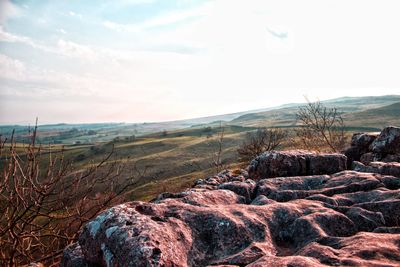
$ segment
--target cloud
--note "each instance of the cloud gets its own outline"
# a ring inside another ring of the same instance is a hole
[[[73,17],[77,17],[81,19],[83,18],[82,14],[76,13],[72,11],[69,11],[68,14]]]
[[[73,96],[95,96],[97,91],[107,86],[111,88],[119,88],[119,86],[112,82],[108,82],[107,79],[84,74],[77,75],[41,68],[34,66],[30,66],[23,62],[12,58],[4,54],[0,53],[0,87],[2,90],[2,95],[14,96],[37,97],[50,97]]]
[[[132,24],[122,24],[107,20],[103,22],[103,26],[109,29],[118,31],[123,32],[121,31],[132,32],[137,32],[153,28],[169,25],[185,21],[191,19],[200,18],[209,14],[211,6],[206,4],[202,5],[202,6],[189,10],[180,11],[172,12],[149,19],[144,21],[140,23]]]
[[[267,30],[271,35],[280,39],[286,39],[288,36],[288,32],[277,32],[272,30],[268,28],[267,29]]]
[[[42,45],[36,42],[30,38],[25,36],[16,35],[5,31],[2,25],[0,25],[0,42],[20,43],[30,46],[34,48],[42,50],[46,52],[53,52],[55,51],[48,46]]]
[[[58,50],[60,53],[62,55],[70,57],[74,57],[82,59],[93,60],[97,58],[97,54],[94,49],[93,49],[88,46],[83,45],[75,43],[70,41],[66,41],[60,38],[57,44]]]
[[[63,34],[67,34],[67,33],[64,29],[60,28],[61,29],[57,29],[56,31]]]
[[[47,45],[42,45],[28,37],[16,35],[5,31],[4,30],[3,26],[0,25],[0,42],[21,43],[43,51],[45,52],[62,55],[63,56],[70,57],[79,58],[83,60],[93,60],[97,58],[98,54],[95,49],[88,46],[79,44],[71,41],[67,41],[62,39],[59,39],[56,47]],[[62,29],[59,29],[56,31],[61,33],[66,34],[66,31]]]
[[[104,21],[103,24],[103,26],[107,28],[112,30],[121,31],[129,29],[129,26],[127,25],[125,25],[109,21]]]
[[[13,59],[5,55],[0,53],[0,78],[7,79],[19,80],[23,80],[25,77],[26,66],[20,61],[15,59]]]
[[[0,24],[4,24],[8,19],[12,17],[16,17],[20,15],[21,13],[20,9],[10,1],[8,0],[0,0]]]
[[[113,4],[117,4],[121,6],[127,6],[147,4],[151,4],[155,2],[155,0],[120,0],[116,2],[112,0]]]
[[[5,31],[2,25],[0,25],[0,41],[7,42],[18,42],[27,44],[32,46],[34,45],[32,40],[29,38],[16,35],[10,33]]]

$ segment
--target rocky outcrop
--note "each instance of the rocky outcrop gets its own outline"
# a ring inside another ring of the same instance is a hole
[[[361,172],[380,173],[378,174],[390,175],[398,177],[400,177],[400,163],[396,162],[384,163],[386,162],[372,162],[367,165],[362,164],[364,163],[358,162],[353,162],[353,167],[352,165],[353,170]]]
[[[400,178],[374,173],[365,173],[353,171],[344,171],[331,175],[317,175],[264,179],[255,182],[248,177],[255,178],[244,172],[224,172],[219,175],[197,182],[195,188],[176,194],[163,194],[149,203],[141,202],[131,202],[116,206],[105,211],[84,227],[78,242],[65,250],[62,266],[251,266],[400,266]],[[253,172],[260,176],[262,172]]]
[[[370,146],[371,151],[375,153],[384,155],[389,154],[395,154],[400,153],[400,128],[391,126],[392,127],[388,127],[384,128],[380,134],[374,141]]]
[[[357,133],[353,135],[351,143],[351,147],[347,149],[344,153],[347,157],[348,160],[347,165],[348,167],[352,166],[353,161],[359,161],[364,164],[368,164],[374,161],[391,162],[400,162],[400,128],[391,126],[383,129],[381,133]]]
[[[284,177],[323,174],[331,174],[345,170],[347,158],[343,154],[331,153],[332,154],[324,153],[318,153],[301,150],[296,150],[292,151],[269,151],[261,154],[252,160],[248,168],[249,176],[253,179],[257,179],[273,177]]]
[[[360,160],[362,156],[370,151],[369,147],[379,134],[380,133],[355,133],[352,137],[351,142],[351,146],[345,152],[346,157],[347,155],[347,166],[350,167],[353,161],[360,161]]]
[[[217,189],[221,184],[229,182],[244,182],[248,177],[248,172],[244,170],[238,170],[234,172],[233,172],[229,170],[224,170],[218,174],[208,178],[204,179],[200,179],[196,180],[194,187],[196,188],[211,189]]]

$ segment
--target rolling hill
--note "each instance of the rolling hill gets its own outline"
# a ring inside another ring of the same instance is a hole
[[[382,128],[389,125],[400,125],[400,102],[398,102],[393,104],[377,108],[370,109],[359,112],[350,113],[345,115],[344,118],[348,125],[369,127],[367,126]]]
[[[296,125],[296,112],[304,103],[293,103],[273,108],[188,120],[169,122],[149,123],[60,124],[39,126],[39,141],[43,144],[55,143],[64,145],[65,157],[73,162],[75,170],[79,170],[99,161],[114,147],[114,155],[113,160],[123,163],[125,167],[120,179],[128,179],[136,169],[146,170],[136,186],[127,195],[127,199],[149,200],[162,191],[180,191],[184,188],[192,185],[193,181],[201,177],[205,177],[216,172],[212,164],[212,159],[218,145],[218,137],[222,124],[224,131],[223,153],[222,157],[224,165],[237,166],[237,148],[242,142],[247,132],[253,131],[260,127],[276,127],[289,128]],[[347,97],[325,101],[324,104],[329,107],[335,107],[342,112],[349,133],[357,131],[376,131],[387,125],[400,125],[400,96],[380,96],[378,97]],[[0,126],[0,134],[7,137],[15,128],[18,139],[23,142],[28,136],[27,126]],[[284,144],[282,148],[290,148],[290,144]],[[54,149],[60,149],[61,145],[57,145]]]
[[[144,136],[162,131],[166,132],[191,128],[217,127],[220,123],[246,127],[291,127],[295,125],[296,121],[296,113],[299,107],[305,105],[305,103],[291,103],[284,105],[262,109],[192,119],[163,122],[125,123],[106,123],[84,124],[67,124],[63,123],[57,124],[39,126],[39,140],[43,143],[86,144],[92,144],[112,141],[116,138],[129,139],[133,136]],[[397,122],[396,116],[392,116],[393,110],[396,106],[385,108],[384,107],[400,102],[400,95],[389,95],[385,96],[345,97],[322,101],[327,107],[336,107],[344,116],[350,127],[366,127],[381,128],[387,123],[392,124]],[[9,136],[15,129],[15,134],[18,140],[23,141],[28,131],[28,126],[22,125],[4,125],[0,127],[0,135]],[[379,116],[388,117],[388,121],[379,119]],[[373,116],[374,113],[379,111],[379,115]]]

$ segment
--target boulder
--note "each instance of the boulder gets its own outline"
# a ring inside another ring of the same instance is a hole
[[[391,126],[392,127],[387,127],[383,129],[379,136],[374,140],[370,146],[371,151],[375,153],[386,154],[395,154],[400,153],[400,128]]]
[[[257,180],[265,178],[278,177],[286,177],[304,175],[331,174],[342,171],[346,169],[346,155],[335,153],[317,153],[300,150],[294,150],[292,151],[270,151],[262,153],[253,160],[251,162],[248,168],[248,174],[250,178]]]
[[[195,188],[179,193],[164,194],[149,203],[141,202],[129,202],[107,209],[84,227],[77,243],[66,248],[61,266],[246,266],[250,267],[263,266],[341,266],[345,265],[358,266],[400,266],[399,246],[400,242],[399,225],[400,217],[400,178],[374,173],[365,173],[353,171],[344,171],[331,175],[318,175],[263,179],[257,182],[249,180],[237,180],[234,174],[210,189]],[[76,259],[77,265],[71,264]]]
[[[352,165],[353,161],[358,161],[362,163],[367,165],[372,162],[376,161],[389,162],[400,162],[400,128],[391,126],[383,129],[381,133],[357,133],[352,136],[351,147],[345,150],[344,154],[347,156],[347,166],[350,168]]]
[[[368,150],[368,148],[373,141],[378,137],[380,133],[354,133],[351,139],[351,146],[354,147],[359,147],[357,148]]]

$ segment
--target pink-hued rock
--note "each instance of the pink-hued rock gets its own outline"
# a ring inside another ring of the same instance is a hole
[[[370,148],[374,153],[389,154],[393,154],[400,153],[400,128],[391,126],[392,127],[387,127],[383,129],[379,136],[374,140],[370,146]]]
[[[301,150],[293,150],[291,151],[270,151],[262,153],[253,160],[251,162],[248,168],[249,177],[256,180],[273,177],[284,177],[306,175],[327,174],[331,174],[345,170],[346,170],[346,163],[347,159],[345,155],[336,153],[317,153]]]
[[[236,171],[235,173],[229,170],[224,170],[219,173],[218,174],[208,178],[204,179],[198,179],[195,183],[194,187],[196,188],[211,189],[217,189],[219,185],[220,185],[227,182],[244,182],[248,177],[248,173],[247,171],[242,169],[243,170]]]
[[[367,165],[364,164],[360,162],[354,162],[352,167],[355,171],[364,172],[377,173],[385,175],[390,175],[398,177],[400,177],[400,163],[398,162],[387,162],[389,163],[383,162],[372,162]]]
[[[212,189],[194,188],[178,194],[162,194],[150,203],[138,202],[131,202],[116,206],[105,211],[85,226],[76,245],[68,247],[64,252],[63,267],[72,266],[73,256],[84,258],[88,266],[244,266],[252,267],[263,266],[400,266],[400,236],[399,232],[400,212],[400,178],[378,174],[344,171],[333,175],[321,175],[264,179],[257,182],[232,175],[227,175],[223,178],[214,177]]]
[[[400,128],[391,126],[383,129],[381,133],[357,133],[353,135],[351,143],[351,147],[347,148],[344,153],[347,157],[347,167],[351,168],[353,162],[358,161],[366,165],[370,163],[375,161],[390,162],[400,162]]]
[[[383,234],[360,232],[353,236],[349,237],[333,237],[321,238],[321,239],[311,243],[298,252],[298,255],[307,257],[318,258],[321,263],[330,266],[372,266],[399,266],[400,260],[400,250],[399,246],[400,234]]]

